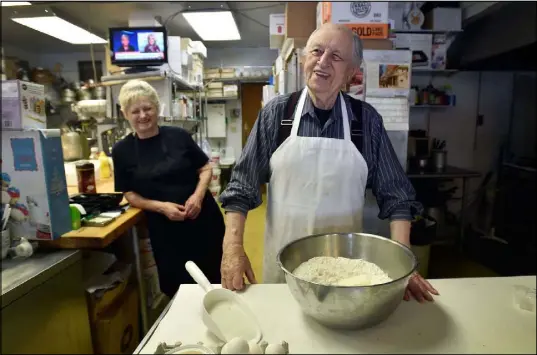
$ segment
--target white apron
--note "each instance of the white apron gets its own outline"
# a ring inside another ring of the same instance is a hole
[[[265,238],[263,283],[285,283],[283,274],[277,265],[277,254],[284,245],[298,238],[314,234],[342,232],[362,232],[362,217],[368,172],[366,162],[351,140],[350,127],[345,101],[340,93],[340,100],[345,139],[338,139],[315,137],[301,137],[297,135],[307,93],[307,87],[302,93],[298,102],[290,135],[273,154],[270,160],[271,176],[269,186]]]

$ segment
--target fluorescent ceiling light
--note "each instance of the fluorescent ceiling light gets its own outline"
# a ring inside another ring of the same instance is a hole
[[[74,44],[104,44],[108,41],[89,32],[82,28],[75,25],[56,16],[45,16],[43,17],[11,18],[13,21],[33,29],[64,41]]]
[[[30,2],[18,1],[2,1],[1,4],[2,7],[7,6],[27,6],[32,4]]]
[[[238,29],[232,14],[230,11],[210,11],[208,12],[186,12],[182,14],[186,20],[197,34],[200,36],[203,41],[216,41],[239,40],[241,39]]]

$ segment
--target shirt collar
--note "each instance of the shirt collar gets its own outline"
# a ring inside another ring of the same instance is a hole
[[[303,112],[301,117],[304,117],[304,115],[308,114],[312,117],[317,117],[315,113],[314,108],[313,102],[310,97],[309,92],[308,93],[305,100]],[[338,119],[341,113],[340,110],[340,95],[338,94],[335,104],[334,103],[333,109],[330,115],[330,118],[334,120]]]

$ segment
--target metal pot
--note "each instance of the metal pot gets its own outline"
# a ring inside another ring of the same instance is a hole
[[[106,88],[102,86],[95,86],[93,90],[93,98],[96,99],[106,99]]]
[[[287,285],[302,311],[327,327],[339,329],[354,329],[371,327],[387,319],[396,309],[402,300],[410,278],[418,265],[417,259],[411,250],[405,246],[388,238],[364,233],[338,233],[334,234],[322,234],[305,237],[292,242],[283,247],[277,257],[277,262],[284,274]],[[346,257],[355,259],[360,258],[376,264],[388,274],[393,281],[387,283],[369,286],[327,286],[307,281],[296,277],[293,272],[299,265],[316,256]]]
[[[92,98],[92,93],[87,88],[83,87],[77,92],[77,97],[79,101],[86,100],[91,100]]]
[[[62,102],[65,103],[72,103],[76,101],[76,92],[68,88],[67,88],[62,91]]]

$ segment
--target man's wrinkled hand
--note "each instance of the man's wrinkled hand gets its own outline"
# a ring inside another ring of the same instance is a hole
[[[244,250],[243,246],[239,244],[231,244],[223,246],[223,255],[221,265],[221,269],[222,287],[231,290],[241,290],[245,287],[244,276],[245,274],[250,284],[257,283],[250,261]]]
[[[412,298],[416,299],[419,303],[423,303],[427,301],[434,302],[433,295],[438,296],[439,292],[426,280],[422,276],[415,272],[411,277],[405,293],[404,300],[408,301]]]

